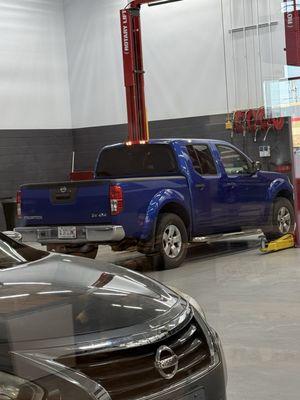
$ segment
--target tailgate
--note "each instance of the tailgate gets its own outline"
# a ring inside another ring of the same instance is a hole
[[[110,180],[92,180],[94,181],[70,182],[62,182],[47,184],[39,184],[25,185],[21,187],[21,198],[22,216],[25,226],[52,225],[97,224],[106,224],[111,222],[109,195]]]

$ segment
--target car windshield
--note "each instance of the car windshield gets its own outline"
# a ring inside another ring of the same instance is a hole
[[[38,260],[46,257],[49,253],[45,251],[40,250],[24,245],[13,240],[0,232],[0,269],[4,269],[14,267],[26,263]]]

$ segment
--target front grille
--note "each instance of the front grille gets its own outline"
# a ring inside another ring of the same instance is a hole
[[[83,373],[92,379],[100,383],[108,392],[113,400],[134,400],[149,395],[157,393],[208,367],[210,363],[210,351],[205,336],[195,320],[193,318],[187,326],[174,335],[157,343],[136,348],[128,349],[96,354],[67,356],[57,359],[58,362]],[[179,359],[179,366],[178,371],[174,377],[170,380],[165,379],[159,373],[155,366],[155,358],[157,350],[162,345],[167,346],[173,350]]]

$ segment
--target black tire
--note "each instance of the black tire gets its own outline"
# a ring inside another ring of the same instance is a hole
[[[188,245],[188,238],[187,229],[181,218],[175,214],[165,213],[158,216],[155,243],[155,248],[158,255],[156,258],[156,266],[166,270],[176,268],[182,264],[186,257]]]
[[[291,202],[287,199],[282,197],[278,197],[273,204],[272,210],[272,214],[270,218],[270,225],[268,228],[264,229],[264,233],[268,241],[274,240],[286,234],[290,233],[294,233],[295,227],[295,215],[294,208]]]

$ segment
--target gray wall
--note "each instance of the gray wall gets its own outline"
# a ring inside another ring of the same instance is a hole
[[[63,0],[0,0],[0,199],[14,196],[19,185],[26,182],[34,182],[61,179],[65,179],[70,168],[72,147],[71,120],[69,88],[63,7]]]
[[[0,0],[0,114],[0,130],[15,129],[63,129],[71,127],[69,88],[66,51],[63,8],[62,0]]]
[[[224,59],[223,55],[220,0],[190,0],[158,7],[143,7],[142,14],[145,67],[146,73],[146,95],[150,120],[168,119],[224,112],[225,90]],[[126,113],[124,92],[119,10],[127,3],[122,0],[65,0],[66,39],[69,64],[72,122],[75,128],[126,123]]]
[[[256,108],[264,105],[264,82],[283,78],[285,74],[286,55],[284,50],[285,46],[285,34],[284,19],[281,10],[281,0],[223,0],[224,22],[226,53],[227,77],[229,104],[229,110]],[[276,23],[270,27],[265,26],[258,29],[249,29],[245,32],[241,30],[232,34],[229,31],[236,28],[241,28],[245,26],[256,26],[260,24],[265,24],[270,22]]]
[[[222,16],[221,0],[189,0],[182,2],[155,7],[142,6],[142,17],[147,105],[150,120],[160,120],[218,114],[237,109],[258,107],[264,105],[263,82],[284,77],[285,52],[284,25],[279,0],[223,0],[224,19]],[[72,118],[72,125],[76,128],[126,123],[120,32],[119,11],[125,4],[124,0],[64,0],[67,52],[68,52]],[[230,35],[229,30],[249,25],[265,23],[270,21],[279,23],[271,27],[247,30],[245,35],[241,32]],[[224,57],[223,38],[225,43],[226,56]],[[224,20],[224,34],[221,26]]]

